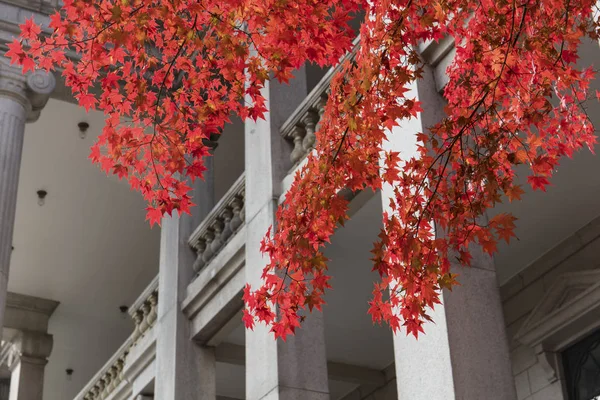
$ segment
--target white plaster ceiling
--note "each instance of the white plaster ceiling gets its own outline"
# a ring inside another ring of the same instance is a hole
[[[103,126],[103,114],[96,112],[88,113],[75,105],[51,99],[38,121],[27,125],[19,186],[14,242],[8,290],[59,301],[59,306],[50,320],[49,332],[54,335],[54,348],[46,371],[44,400],[63,400],[72,398],[108,359],[132,331],[133,325],[128,316],[120,315],[119,306],[131,304],[158,272],[159,228],[150,229],[145,220],[144,203],[140,195],[130,190],[127,184],[114,178],[109,178],[88,160],[89,148]],[[90,126],[85,139],[80,139],[77,124],[81,121],[88,122]],[[36,192],[39,188],[48,191],[44,206],[38,206]],[[75,371],[70,381],[66,379],[66,368],[71,368]]]

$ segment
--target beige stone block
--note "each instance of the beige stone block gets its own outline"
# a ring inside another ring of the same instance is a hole
[[[515,377],[515,383],[517,395],[518,400],[522,400],[526,398],[531,394],[531,390],[529,382],[528,375],[527,371],[524,371],[516,376]]]
[[[511,358],[513,374],[516,375],[526,370],[531,367],[537,363],[537,359],[534,352],[531,348],[521,345],[511,352]]]
[[[547,374],[539,363],[537,363],[531,367],[527,370],[527,374],[528,374],[531,391],[533,394],[541,390],[550,385],[548,378],[548,374]]]
[[[548,386],[537,392],[532,395],[531,400],[568,400],[563,397],[562,387],[561,386],[560,381],[558,381]]]

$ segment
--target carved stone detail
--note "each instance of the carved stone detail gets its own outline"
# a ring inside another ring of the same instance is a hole
[[[566,273],[558,277],[518,331],[515,338],[520,342],[534,350],[538,360],[544,371],[549,382],[557,381],[559,374],[558,369],[557,354],[600,325],[600,321],[597,316],[600,315],[600,270],[592,270]]]
[[[244,223],[244,209],[245,179],[243,174],[234,184],[213,209],[191,236],[188,242],[197,254],[197,258],[193,265],[193,270],[197,273],[212,260],[236,233]]]
[[[103,400],[111,397],[120,386],[124,379],[123,372],[128,354],[131,350],[148,331],[155,325],[157,317],[158,293],[158,279],[155,278],[130,308],[129,313],[134,321],[135,329],[133,333],[109,361],[78,395],[75,399],[88,400]]]
[[[340,69],[343,62],[340,62],[337,66],[331,69],[327,73],[286,121],[281,128],[280,132],[283,137],[293,145],[293,149],[290,155],[290,159],[294,168],[298,165],[315,146],[316,138],[315,134],[321,127],[321,121],[324,114],[325,106],[329,97],[331,79]],[[353,58],[357,47],[356,45],[353,50],[344,56],[344,58]]]
[[[26,111],[26,118],[27,122],[32,122],[38,119],[41,111],[49,99],[56,85],[54,74],[39,70],[23,74],[21,68],[9,64],[8,59],[2,58],[0,61],[0,97],[5,96],[14,100],[23,106]]]

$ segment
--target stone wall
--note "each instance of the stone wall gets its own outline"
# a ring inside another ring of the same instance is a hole
[[[562,273],[600,269],[600,217],[596,219],[559,244],[501,287],[501,293],[511,355],[513,373],[519,400],[566,400],[563,390],[564,383],[563,378],[559,373],[558,380],[551,383],[546,372],[538,361],[533,349],[519,343],[515,336],[532,311],[552,285],[559,279]]]

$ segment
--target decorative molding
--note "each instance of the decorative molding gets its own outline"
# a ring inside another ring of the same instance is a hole
[[[128,312],[133,319],[135,313],[142,308],[142,306],[154,292],[158,291],[158,282],[159,276],[158,278],[158,274],[143,291],[133,304],[129,307]]]
[[[4,322],[4,330],[33,331],[47,333],[49,319],[58,306],[59,302],[42,298],[20,294],[12,292],[8,292]]]
[[[526,287],[562,263],[569,258],[600,238],[600,216],[597,216],[584,226],[529,264],[523,267],[518,273],[514,275],[505,282],[501,284],[501,292],[506,292],[503,296],[503,301],[505,301],[524,287]]]
[[[359,35],[354,41],[352,50],[342,57],[337,65],[331,68],[321,79],[280,128],[280,133],[283,138],[292,143],[293,149],[290,155],[290,159],[292,163],[292,170],[300,163],[301,163],[314,147],[316,139],[315,132],[319,130],[320,123],[329,94],[331,79],[341,70],[344,61],[354,58],[359,47],[360,39]]]
[[[23,74],[21,68],[11,65],[6,57],[0,57],[0,96],[10,98],[22,105],[26,109],[27,122],[34,122],[39,118],[41,111],[44,107],[49,99],[51,94],[56,86],[56,80],[53,74],[39,70]]]
[[[41,365],[46,365],[53,347],[53,336],[42,332],[21,331],[10,341],[7,352],[3,345],[2,352],[3,360],[11,371],[20,363],[36,364]]]
[[[450,36],[446,36],[438,41],[431,40],[422,43],[418,45],[418,49],[421,56],[426,63],[432,67],[435,67],[451,52],[455,45],[454,38]]]
[[[559,276],[523,324],[515,337],[518,341],[535,350],[538,361],[545,371],[550,382],[557,381],[559,373],[558,353],[596,328],[600,326],[600,270],[563,273]]]
[[[241,293],[244,285],[245,242],[246,238],[245,226],[242,226],[238,235],[231,239],[223,249],[206,268],[201,271],[196,279],[189,284],[186,291],[186,297],[182,303],[181,308],[183,312],[191,322],[190,329],[190,337],[198,343],[206,344],[215,337],[223,327],[243,306]]]
[[[60,303],[57,301],[11,292],[7,293],[6,307],[25,311],[29,311],[39,313],[48,317],[50,317],[56,309]]]

